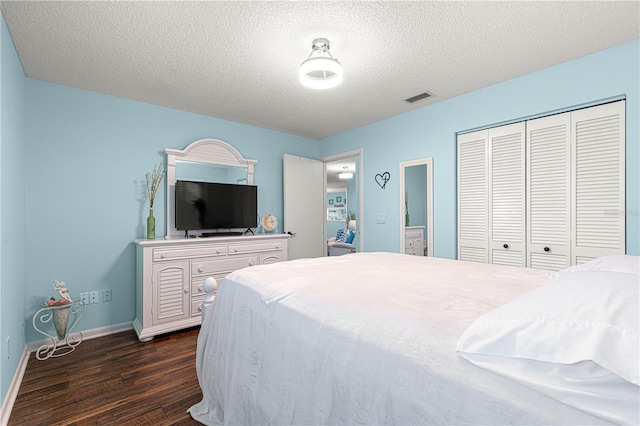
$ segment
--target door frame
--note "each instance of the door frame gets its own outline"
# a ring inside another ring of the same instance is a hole
[[[325,165],[323,175],[324,179],[323,183],[324,187],[324,206],[327,206],[327,188],[326,163],[334,162],[334,161],[357,157],[356,164],[356,173],[358,178],[358,182],[357,186],[358,190],[358,212],[359,218],[357,219],[359,224],[357,232],[358,244],[359,251],[364,251],[363,234],[364,236],[364,221],[362,218],[364,217],[363,198],[363,151],[361,147],[360,149],[339,153],[324,157],[319,158]],[[326,220],[324,220],[323,225],[324,234],[326,237],[327,231]]]

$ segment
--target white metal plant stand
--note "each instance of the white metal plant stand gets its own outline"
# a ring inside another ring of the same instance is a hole
[[[64,305],[44,306],[35,313],[33,317],[33,325],[35,330],[49,338],[51,342],[48,342],[39,347],[36,353],[36,357],[40,360],[44,360],[53,357],[59,357],[70,353],[74,351],[77,345],[81,343],[83,338],[81,332],[72,333],[73,329],[84,313],[85,305],[84,301],[78,299]],[[46,324],[52,322],[54,326],[57,337],[49,334],[39,328],[37,324]],[[68,327],[70,316],[73,320],[70,327]]]

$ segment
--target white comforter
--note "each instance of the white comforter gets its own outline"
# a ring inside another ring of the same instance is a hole
[[[299,260],[243,269],[228,276],[223,283],[212,308],[204,318],[198,341],[197,371],[204,400],[190,409],[193,418],[205,424],[413,424],[607,424],[603,420],[567,406],[506,378],[476,367],[460,357],[454,350],[461,334],[479,316],[547,282],[546,272],[528,269],[386,253],[357,253],[346,256]]]

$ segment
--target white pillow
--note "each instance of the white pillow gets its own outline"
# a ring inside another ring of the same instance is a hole
[[[549,274],[549,279],[554,279],[571,272],[590,271],[601,271],[618,272],[640,274],[640,256],[622,255],[610,255],[597,258],[584,263],[569,267],[555,273]]]
[[[573,271],[486,314],[474,322],[459,339],[456,350],[465,353],[516,358],[563,364],[572,364],[588,360],[596,363],[629,382],[640,386],[639,325],[640,276],[635,274],[597,271]]]

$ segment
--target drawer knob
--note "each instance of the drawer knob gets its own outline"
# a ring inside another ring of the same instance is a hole
[[[544,247],[544,249],[542,249],[546,252],[549,252],[550,250],[550,248],[548,247]]]
[[[166,257],[165,254],[160,254],[162,255],[159,257],[164,258]]]
[[[249,261],[249,266],[253,266],[254,265],[254,261],[252,260]]]
[[[185,294],[188,293],[188,289],[186,288],[183,290]]]
[[[505,243],[504,245],[503,243],[503,248],[506,249],[510,248],[509,247],[509,245]]]
[[[197,310],[199,311],[197,312],[201,312],[202,310],[202,305],[199,305]]]
[[[204,270],[204,266],[200,266],[198,269],[198,272],[203,272]]]
[[[204,290],[202,285],[198,287],[198,292],[203,292]]]
[[[216,251],[216,254],[220,254],[220,250],[218,248]]]
[[[238,252],[239,251],[237,247],[236,249],[235,247],[234,252]]]

